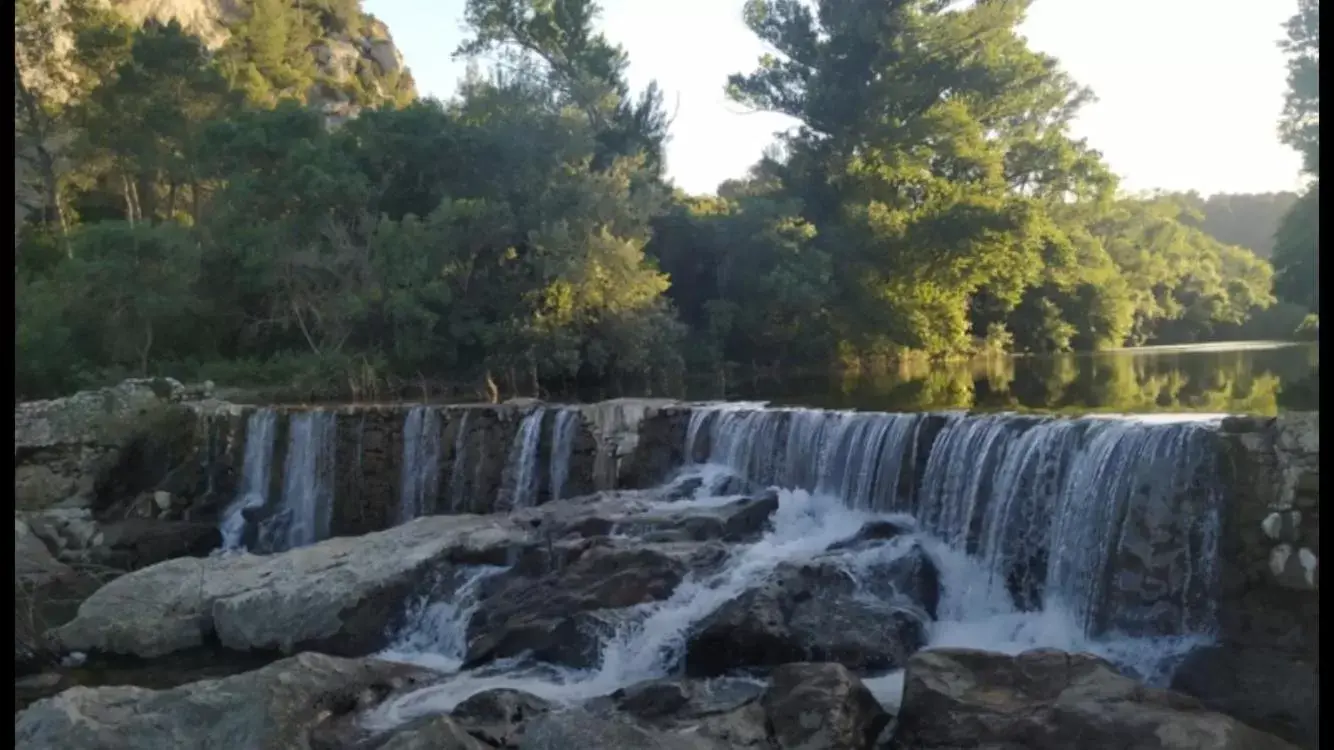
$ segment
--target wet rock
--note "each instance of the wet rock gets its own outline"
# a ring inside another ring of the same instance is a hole
[[[92,688],[76,687],[34,704],[15,718],[15,745],[30,750],[80,748],[91,750],[144,750],[219,747],[275,750],[308,747],[308,739],[321,725],[352,713],[368,710],[391,695],[435,680],[438,674],[420,668],[369,659],[344,659],[308,653],[277,662],[253,672],[214,680],[205,680],[162,691],[125,686]]]
[[[858,532],[850,538],[837,542],[829,547],[829,551],[848,550],[861,550],[891,540],[911,531],[900,523],[881,519],[867,521]]]
[[[1178,667],[1172,679],[1172,689],[1197,698],[1208,708],[1236,718],[1253,727],[1308,748],[1319,747],[1319,676],[1315,665],[1295,659],[1290,654],[1270,649],[1211,646],[1193,650]]]
[[[242,555],[172,560],[123,576],[100,589],[81,605],[77,618],[52,632],[65,649],[153,657],[202,645],[214,635],[225,648],[244,651],[271,650],[290,653],[311,648],[342,655],[366,654],[384,646],[389,625],[402,611],[400,603],[432,573],[452,564],[503,564],[513,548],[530,543],[529,532],[500,517],[440,516],[424,518],[384,531],[353,538],[337,538],[273,556]]]
[[[508,689],[492,689],[473,695],[458,705],[451,713],[451,718],[466,727],[468,732],[485,740],[486,744],[493,747],[511,746],[515,743],[519,729],[524,723],[553,709],[553,704],[538,697],[521,691]]]
[[[703,621],[688,642],[685,668],[691,676],[713,676],[737,669],[778,666],[785,663],[811,660],[836,662],[857,670],[887,670],[899,667],[927,641],[923,619],[915,613],[885,601],[859,595],[854,580],[833,564],[780,565],[771,580],[728,602]]]
[[[615,615],[603,613],[668,598],[690,570],[695,556],[702,552],[720,557],[726,552],[721,548],[703,548],[699,545],[658,545],[630,546],[606,544],[592,546],[567,566],[536,578],[511,571],[488,582],[482,601],[469,624],[468,666],[529,652],[542,661],[579,667],[592,667],[598,658],[598,646],[608,627],[614,625]]]
[[[421,722],[415,722],[409,727],[393,733],[377,750],[485,750],[489,748],[504,745],[490,745],[477,740],[453,719],[445,716],[436,716]]]
[[[699,541],[720,540],[733,543],[753,542],[762,536],[769,527],[771,518],[778,508],[777,492],[769,491],[753,497],[744,498],[719,506],[697,506],[679,510],[655,510],[637,515],[622,517],[615,525],[615,532],[654,541]]]
[[[916,653],[908,663],[895,740],[899,747],[940,749],[972,747],[1025,748],[1029,750],[1124,750],[1128,748],[1162,750],[1292,750],[1293,746],[1224,715],[1207,710],[1197,700],[1169,691],[1151,689],[1121,674],[1097,656],[1046,650],[1031,651],[1015,656],[964,649],[935,649]]]
[[[774,745],[781,750],[863,750],[871,746],[890,718],[871,693],[855,675],[840,665],[827,663],[794,663],[781,666],[773,672],[770,686],[763,698],[763,706],[771,726]]]
[[[940,574],[935,564],[920,544],[914,542],[906,551],[898,554],[887,560],[873,560],[864,565],[859,572],[860,581],[869,592],[888,602],[913,605],[921,608],[932,619],[937,618],[941,589]]]
[[[770,748],[765,714],[758,700],[765,690],[764,684],[754,680],[731,678],[705,680],[675,679],[660,679],[634,685],[611,694],[610,701],[615,709],[632,717],[648,728],[677,733],[686,733],[716,741],[729,748]]]

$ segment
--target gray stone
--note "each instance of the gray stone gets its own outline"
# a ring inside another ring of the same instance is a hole
[[[55,662],[56,658],[51,644],[44,634],[50,628],[62,625],[74,617],[80,603],[97,589],[100,581],[54,558],[47,547],[19,517],[15,519],[15,574],[14,579],[15,601],[15,666],[17,674],[25,674]]]
[[[1207,710],[1195,699],[1168,691],[1152,689],[1117,672],[1112,666],[1094,655],[1041,650],[1013,656],[965,649],[934,649],[916,653],[909,661],[895,739],[900,747],[951,750],[976,747],[1037,750],[1292,750],[1294,746],[1224,715]]]
[[[773,670],[770,687],[763,697],[763,705],[771,727],[774,745],[781,750],[864,750],[872,745],[890,718],[865,685],[853,674],[841,665],[826,663],[792,663]]]
[[[492,689],[473,695],[456,706],[451,713],[452,718],[467,727],[468,731],[474,735],[485,739],[488,745],[498,747],[514,745],[520,727],[526,722],[553,709],[551,703],[531,694],[509,689]]]
[[[52,633],[66,650],[90,650],[151,658],[202,645],[215,634],[224,647],[239,650],[276,650],[287,653],[313,648],[346,655],[365,654],[384,645],[387,627],[401,612],[400,602],[431,572],[449,564],[504,563],[512,548],[529,543],[528,532],[503,518],[468,516],[423,518],[386,531],[353,538],[338,538],[273,556],[238,555],[170,560],[116,579],[81,604],[77,618]]]
[[[601,543],[589,545],[569,563],[551,572],[534,576],[521,565],[492,580],[469,625],[468,667],[527,652],[540,660],[576,667],[590,667],[596,665],[600,643],[607,630],[616,624],[616,614],[608,612],[668,598],[692,567],[691,560],[702,545],[636,545]],[[719,556],[725,553],[721,548],[706,548]]]
[[[452,718],[444,716],[436,716],[422,722],[415,723],[410,727],[392,734],[386,742],[378,746],[377,750],[488,750],[492,745],[485,744],[472,736]]]
[[[623,719],[598,716],[583,710],[576,709],[542,716],[528,723],[524,728],[517,745],[518,750],[644,750],[725,750],[726,746],[710,738],[689,734],[681,734],[652,730]]]
[[[294,750],[311,747],[310,736],[322,725],[371,708],[391,694],[423,685],[439,677],[436,673],[414,667],[375,660],[352,660],[307,653],[274,663],[256,671],[219,679],[205,680],[162,691],[126,686],[92,688],[74,687],[54,697],[38,701],[15,717],[15,745],[26,750],[69,750],[182,750],[188,748],[245,748],[249,750]]]
[[[769,581],[724,604],[701,623],[687,644],[686,669],[691,676],[711,676],[750,667],[775,667],[785,663],[811,660],[837,662],[856,670],[886,670],[902,667],[910,654],[926,644],[924,616],[885,601],[859,595],[855,582],[834,564],[781,565]]]

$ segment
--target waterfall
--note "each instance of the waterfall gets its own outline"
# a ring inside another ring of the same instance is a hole
[[[454,442],[454,456],[450,475],[449,508],[450,512],[456,513],[468,506],[466,494],[466,481],[468,422],[471,410],[464,410]],[[479,466],[483,463],[480,454],[477,460]]]
[[[272,409],[257,409],[247,419],[243,460],[240,485],[234,499],[224,511],[219,527],[223,550],[243,550],[243,538],[247,523],[243,513],[246,509],[264,507],[268,495],[277,416]]]
[[[433,511],[439,482],[441,417],[438,409],[427,406],[418,406],[411,409],[406,416],[403,432],[403,450],[400,481],[399,523],[403,523]]]
[[[328,537],[332,518],[334,453],[336,430],[336,414],[330,411],[315,410],[291,414],[289,421],[289,435],[287,453],[283,471],[282,496],[279,508],[260,525],[260,548],[266,552],[276,552],[309,545]]]
[[[1004,586],[1021,609],[1068,609],[1089,635],[1109,630],[1146,635],[1209,633],[1215,627],[1222,495],[1211,428],[1202,422],[1095,418],[1065,419],[999,414],[986,416],[839,412],[804,409],[772,409],[730,404],[696,409],[688,426],[686,454],[729,469],[757,484],[807,490],[853,509],[910,512],[921,528],[951,549],[975,558],[988,586]]]
[[[550,464],[550,480],[549,501],[555,501],[561,499],[569,474],[570,462],[580,420],[580,413],[578,409],[566,407],[559,410],[556,414],[553,429]]]
[[[664,600],[635,606],[603,636],[598,666],[578,670],[515,660],[453,674],[450,679],[395,697],[377,710],[372,722],[387,726],[449,711],[468,696],[490,688],[514,688],[557,702],[574,703],[642,681],[677,674],[691,634],[714,610],[764,581],[782,564],[836,559],[851,578],[864,583],[878,566],[916,548],[929,556],[940,578],[937,617],[928,624],[928,647],[966,647],[1014,653],[1038,647],[1095,653],[1153,684],[1162,685],[1176,658],[1216,634],[1223,493],[1213,426],[1201,420],[1071,419],[1013,415],[888,414],[766,408],[752,404],[723,404],[695,408],[686,429],[686,466],[674,483],[730,474],[753,486],[777,486],[778,506],[762,539],[735,547],[719,567],[694,571]],[[466,582],[448,602],[419,608],[387,657],[458,672],[477,588]],[[541,410],[526,416],[510,449],[514,496],[520,499],[537,462]],[[855,535],[872,519],[889,519],[906,531],[888,543],[830,549]],[[902,689],[902,671],[867,679],[877,696],[892,702]],[[671,506],[718,499],[700,496]]]
[[[504,486],[496,506],[503,509],[516,509],[530,507],[536,504],[538,456],[542,423],[546,411],[539,407],[523,418],[506,460]]]

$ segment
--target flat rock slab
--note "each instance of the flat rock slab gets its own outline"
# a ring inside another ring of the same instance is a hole
[[[203,645],[215,636],[225,648],[237,650],[275,650],[285,653],[314,649],[345,655],[360,655],[384,646],[387,628],[401,613],[401,603],[427,575],[451,564],[504,564],[520,548],[531,543],[531,532],[502,516],[434,516],[366,536],[331,539],[312,546],[270,556],[241,555],[171,560],[118,578],[97,591],[80,606],[77,618],[51,633],[67,651],[89,651],[152,658]]]
[[[183,750],[213,748],[231,748],[251,750],[291,750],[311,747],[310,737],[320,724],[372,707],[378,700],[436,679],[438,674],[415,667],[370,659],[344,659],[309,653],[276,662],[256,671],[215,680],[205,680],[162,691],[126,686],[91,688],[77,687],[36,703],[18,715],[15,722],[15,746],[24,750]]]

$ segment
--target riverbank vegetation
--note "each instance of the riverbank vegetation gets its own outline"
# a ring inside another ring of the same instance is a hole
[[[916,359],[1289,336],[1316,304],[1311,272],[1318,201],[1318,93],[1301,60],[1318,54],[1310,0],[1292,26],[1293,90],[1282,132],[1304,154],[1315,182],[1302,197],[1125,195],[1095,147],[1070,135],[1070,120],[1093,96],[1017,33],[1028,2],[956,4],[931,0],[749,0],[745,22],[776,52],[722,83],[733,102],[796,119],[754,167],[709,195],[686,195],[666,178],[664,148],[671,124],[659,89],[630,90],[625,52],[596,31],[593,0],[467,0],[469,76],[448,102],[416,97],[408,71],[377,56],[338,76],[324,64],[350,35],[375,46],[378,24],[352,2],[253,0],[220,42],[200,40],[173,22],[136,25],[89,0],[19,0],[16,16],[16,143],[20,180],[36,198],[16,233],[16,398],[50,395],[134,373],[375,397],[446,381],[491,394],[542,394],[590,384],[627,383],[638,392],[667,393],[684,377],[733,367],[883,369]],[[1273,242],[1251,222],[1226,219],[1242,202],[1257,215],[1287,213]],[[331,99],[356,116],[330,116]]]

